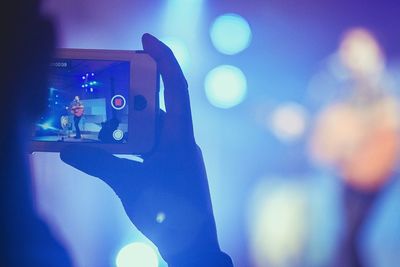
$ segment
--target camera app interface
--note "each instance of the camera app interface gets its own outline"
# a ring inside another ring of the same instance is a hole
[[[128,105],[130,81],[130,61],[68,59],[55,59],[50,63],[49,89],[47,110],[37,123],[33,136],[33,140],[38,141],[61,142],[89,142],[112,143],[126,143],[128,134]]]

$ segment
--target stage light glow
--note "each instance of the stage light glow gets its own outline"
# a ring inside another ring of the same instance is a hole
[[[251,41],[252,35],[251,29],[249,23],[242,17],[236,14],[226,14],[221,16],[216,19],[211,27],[210,34],[211,40],[216,49],[220,52],[224,54],[231,55],[236,54],[242,51],[248,47]]]
[[[308,116],[307,112],[303,106],[299,104],[293,102],[289,102],[281,105],[276,108],[268,119],[268,123],[271,130],[275,135],[278,138],[283,141],[293,141],[299,138],[303,135],[305,131],[307,126]]]
[[[241,103],[245,99],[247,91],[247,81],[245,76],[242,71],[238,68],[233,66],[227,65],[222,65],[215,68],[208,73],[205,80],[205,92],[208,99],[211,104],[219,108],[225,108],[225,109],[233,107]]]
[[[190,54],[186,44],[183,40],[177,38],[171,37],[166,37],[161,39],[161,41],[165,43],[173,52],[179,63],[181,67],[184,72],[189,67],[190,61]]]
[[[299,183],[283,182],[278,178],[269,177],[256,186],[254,191],[250,198],[248,220],[248,229],[250,236],[250,241],[251,255],[256,267],[271,266],[293,266],[302,254],[308,234],[307,227],[310,224],[308,216],[309,203],[307,197],[306,187]]]
[[[44,123],[40,126],[44,129],[47,130],[52,128],[51,123],[49,122],[45,122],[47,123]]]
[[[159,212],[156,217],[156,221],[159,223],[163,223],[165,221],[166,217],[165,213],[161,212]]]
[[[133,267],[137,266],[144,267],[158,267],[158,263],[159,264],[157,255],[153,248],[146,244],[137,242],[135,242],[127,245],[122,248],[119,252],[116,259],[116,267]]]
[[[203,6],[204,0],[167,0],[166,3],[165,17],[162,24],[163,26],[163,31],[167,34],[172,34],[181,36],[186,38],[186,40],[190,39],[197,35],[193,33],[197,30],[198,26],[201,21],[201,15],[203,10]]]
[[[192,4],[192,5],[194,4],[198,4],[203,2],[205,0],[171,0],[168,2],[171,2],[175,4],[189,4],[187,5]]]
[[[53,122],[54,121],[48,121],[46,122],[42,123],[44,124],[38,124],[36,125],[40,127],[44,130],[59,130],[59,129],[52,126]]]
[[[353,75],[359,76],[370,79],[371,77],[377,76],[379,77],[384,69],[385,61],[382,49],[375,38],[368,30],[361,28],[354,28],[346,32],[340,44],[339,53],[340,58],[344,66],[348,68]]]
[[[159,105],[160,109],[164,111],[165,113],[166,111],[166,109],[164,95],[164,84],[162,79],[160,79],[160,83],[159,100]]]

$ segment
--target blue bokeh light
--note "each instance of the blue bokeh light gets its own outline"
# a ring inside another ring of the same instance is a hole
[[[130,267],[134,266],[147,267],[159,267],[158,257],[154,249],[147,244],[138,242],[134,242],[127,245],[122,248],[119,252],[116,259],[116,267]]]
[[[211,104],[217,107],[226,109],[235,106],[239,104],[245,99],[247,91],[247,81],[245,76],[242,71],[238,68],[230,65],[222,65],[215,68],[208,73],[205,80],[205,92],[208,99]]]
[[[242,51],[248,47],[250,43],[252,38],[252,34],[250,26],[248,22],[242,17],[236,14],[226,14],[221,16],[216,19],[211,27],[210,32],[210,36],[213,44],[218,51],[224,54],[231,55],[236,54]]]

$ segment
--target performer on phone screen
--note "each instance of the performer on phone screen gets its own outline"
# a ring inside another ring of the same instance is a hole
[[[81,137],[81,132],[79,127],[79,123],[83,115],[84,111],[84,107],[81,101],[80,100],[79,96],[75,96],[74,100],[71,102],[70,106],[70,110],[71,112],[74,116],[74,124],[76,132],[75,139],[80,139]]]

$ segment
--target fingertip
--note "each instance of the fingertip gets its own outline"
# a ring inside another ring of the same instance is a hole
[[[152,35],[148,33],[146,33],[142,35],[142,40],[143,50],[154,58],[156,61],[160,59],[162,55],[162,42]]]
[[[144,45],[148,45],[150,41],[151,43],[153,39],[157,39],[154,36],[149,33],[144,33],[142,36],[142,44]]]
[[[143,50],[151,56],[158,62],[162,61],[160,60],[165,60],[170,61],[175,58],[172,51],[170,47],[169,47],[164,43],[160,40],[151,34],[145,32],[142,36],[142,42]]]

